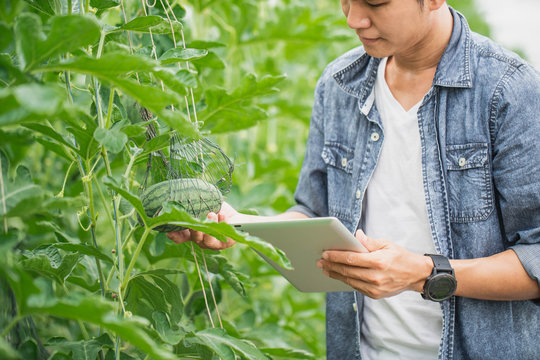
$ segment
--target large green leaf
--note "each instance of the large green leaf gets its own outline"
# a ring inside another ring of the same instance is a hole
[[[109,151],[116,154],[122,151],[124,147],[128,140],[128,138],[126,134],[120,130],[114,129],[97,128],[94,132],[94,138]]]
[[[174,328],[172,327],[166,314],[162,312],[157,311],[152,314],[156,330],[160,336],[161,339],[168,344],[175,345],[179,343],[184,337],[186,335],[186,331],[182,327]]]
[[[204,49],[180,48],[173,48],[166,51],[159,59],[161,62],[161,64],[169,64],[182,61],[191,61],[203,58],[208,54],[208,51]]]
[[[0,194],[0,217],[23,216],[33,213],[36,209],[36,205],[42,202],[46,193],[39,185],[33,183],[29,172],[27,168],[20,166],[16,169],[14,180],[9,180],[9,162],[3,151],[0,151],[1,174],[3,182],[3,188]]]
[[[54,349],[60,350],[71,355],[74,360],[92,360],[97,358],[99,352],[104,348],[112,348],[114,345],[108,334],[104,334],[96,338],[87,341],[83,340],[77,341],[70,341],[61,337],[55,337],[48,339],[46,345]]]
[[[108,262],[112,264],[113,260],[110,257],[94,247],[82,244],[64,243],[57,243],[52,245],[57,248],[68,252],[72,252],[94,257],[100,260]]]
[[[54,116],[60,111],[63,105],[64,97],[62,91],[56,86],[51,85],[29,84],[25,84],[15,87],[0,89],[0,126],[5,125],[10,125],[23,122],[34,121],[41,121]]]
[[[119,31],[123,30],[127,31],[144,32],[150,32],[157,34],[166,34],[171,33],[171,24],[165,19],[159,16],[153,15],[148,16],[141,16],[137,17],[125,24],[111,31]],[[172,29],[176,32],[182,31],[182,25],[180,22],[172,21]]]
[[[315,359],[314,355],[303,350],[298,349],[284,348],[259,348],[262,352],[268,355],[288,359],[300,359],[304,360]]]
[[[147,225],[152,228],[166,224],[172,224],[203,232],[225,242],[230,238],[238,242],[249,246],[267,256],[285,268],[292,269],[290,262],[283,251],[276,248],[269,243],[246,233],[240,232],[232,226],[224,222],[218,223],[208,220],[201,221],[192,217],[185,211],[167,202],[163,207],[162,214],[154,218],[146,218]]]
[[[67,147],[78,152],[78,149],[68,140],[63,135],[59,133],[53,128],[51,126],[37,123],[30,123],[23,125],[27,128],[32,130],[37,133],[44,135],[54,140],[59,144]]]
[[[277,91],[275,85],[284,79],[284,76],[268,76],[264,77],[259,80],[253,75],[248,75],[244,79],[241,85],[231,93],[219,88],[210,89],[205,91],[205,95],[207,103],[207,108],[203,111],[199,113],[199,118],[204,124],[204,129],[210,130],[214,133],[220,133],[241,130],[252,126],[262,119],[266,118],[266,113],[260,108],[253,104],[254,98],[271,94]]]
[[[25,69],[31,69],[43,61],[54,57],[60,54],[68,52],[72,52],[86,46],[94,44],[99,40],[101,32],[100,26],[96,20],[90,17],[78,15],[61,15],[53,16],[50,21],[50,30],[46,38],[43,38],[43,34],[41,28],[41,22],[37,16],[30,14],[24,14],[19,18],[15,28],[15,37],[21,63]]]
[[[177,93],[182,96],[188,95],[187,87],[193,87],[193,88],[197,86],[197,80],[194,74],[187,70],[183,69],[179,70],[175,70],[163,69],[164,70],[153,71],[154,75],[160,80],[169,88]]]
[[[221,275],[230,286],[241,296],[246,296],[245,286],[250,284],[248,276],[236,270],[226,258],[218,253],[210,250],[195,251],[199,265],[205,261],[209,272]],[[153,244],[160,244],[161,251],[158,253],[153,253],[148,245],[145,249],[145,253],[148,260],[153,264],[165,259],[177,259],[182,258],[194,263],[192,250],[190,244],[176,244],[172,242],[167,238],[162,238],[156,237]],[[203,261],[203,251],[205,258]]]
[[[26,259],[22,261],[22,265],[26,270],[33,271],[52,278],[62,284],[63,284],[79,262],[80,255],[77,253],[68,253],[63,256],[55,246],[48,246],[47,247],[25,252]]]
[[[10,345],[7,341],[2,338],[0,338],[0,358],[6,360],[20,360],[22,359],[21,355],[16,352]]]
[[[111,8],[120,5],[120,1],[116,0],[90,0],[90,6],[101,10]]]
[[[113,52],[102,55],[99,59],[87,56],[77,56],[65,61],[55,63],[51,63],[43,67],[37,69],[34,71],[70,71],[98,76],[101,75],[121,75],[138,72],[148,72],[153,70],[159,64],[150,58],[138,55],[130,55],[120,52]]]
[[[178,360],[175,355],[158,344],[153,339],[148,333],[157,337],[157,334],[148,328],[148,322],[141,318],[134,316],[130,318],[121,318],[115,315],[115,305],[102,299],[104,298],[93,296],[82,296],[74,294],[68,298],[60,299],[51,298],[47,296],[30,296],[27,303],[29,313],[38,313],[52,315],[68,319],[78,320],[101,326],[117,334],[124,340],[137,347],[155,359],[172,360]]]
[[[249,342],[235,338],[227,334],[224,330],[215,328],[217,329],[208,329],[194,333],[188,334],[184,339],[185,345],[197,344],[205,346],[209,348],[224,360],[235,360],[235,355],[230,353],[231,348],[236,353],[249,360],[266,360],[268,359],[259,349]]]
[[[14,26],[15,42],[19,62],[23,68],[34,61],[40,56],[39,51],[39,44],[43,41],[45,37],[42,31],[42,25],[41,20],[37,15],[30,13],[24,13],[19,16]]]

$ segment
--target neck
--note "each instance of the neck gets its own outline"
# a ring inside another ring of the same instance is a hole
[[[424,34],[419,41],[410,47],[408,51],[402,54],[394,54],[388,61],[390,66],[395,67],[396,70],[411,73],[418,73],[435,70],[446,48],[451,36],[453,25],[453,17],[448,7],[445,2],[439,9],[430,11],[429,16],[431,25],[427,27]]]

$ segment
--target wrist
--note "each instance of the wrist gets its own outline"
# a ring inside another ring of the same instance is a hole
[[[422,255],[418,255],[418,259],[417,272],[418,276],[416,281],[413,283],[412,290],[417,291],[415,292],[423,293],[424,286],[427,279],[431,274],[433,270],[434,266],[433,262],[430,257]]]

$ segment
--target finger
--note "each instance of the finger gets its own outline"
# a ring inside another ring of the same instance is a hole
[[[340,281],[350,286],[359,292],[365,295],[366,295],[370,294],[368,290],[369,286],[368,284],[360,280],[343,276],[342,274],[330,271],[329,273],[325,271],[324,274],[329,277]]]
[[[190,240],[198,244],[202,242],[205,234],[202,232],[194,230],[190,230],[191,236]]]
[[[368,237],[360,228],[356,233],[355,235],[358,240],[365,246],[368,251],[372,252],[386,247],[388,243],[388,241],[384,239],[375,239]]]
[[[179,231],[169,232],[166,234],[169,239],[176,243],[182,243],[190,240],[191,234],[190,235],[190,230],[187,229]]]
[[[350,251],[334,251],[331,250],[323,252],[322,256],[323,259],[330,262],[338,263],[360,267],[371,267],[373,260],[374,256],[369,253],[361,253]]]
[[[342,275],[344,277],[355,279],[371,285],[380,285],[383,281],[380,275],[380,271],[368,268],[364,268],[337,263],[334,263],[322,260],[319,260],[317,264],[323,271],[330,272]]]

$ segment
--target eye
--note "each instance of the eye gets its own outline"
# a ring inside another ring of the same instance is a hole
[[[385,4],[386,3],[378,3],[366,2],[369,7],[373,7],[374,8],[379,7]]]

